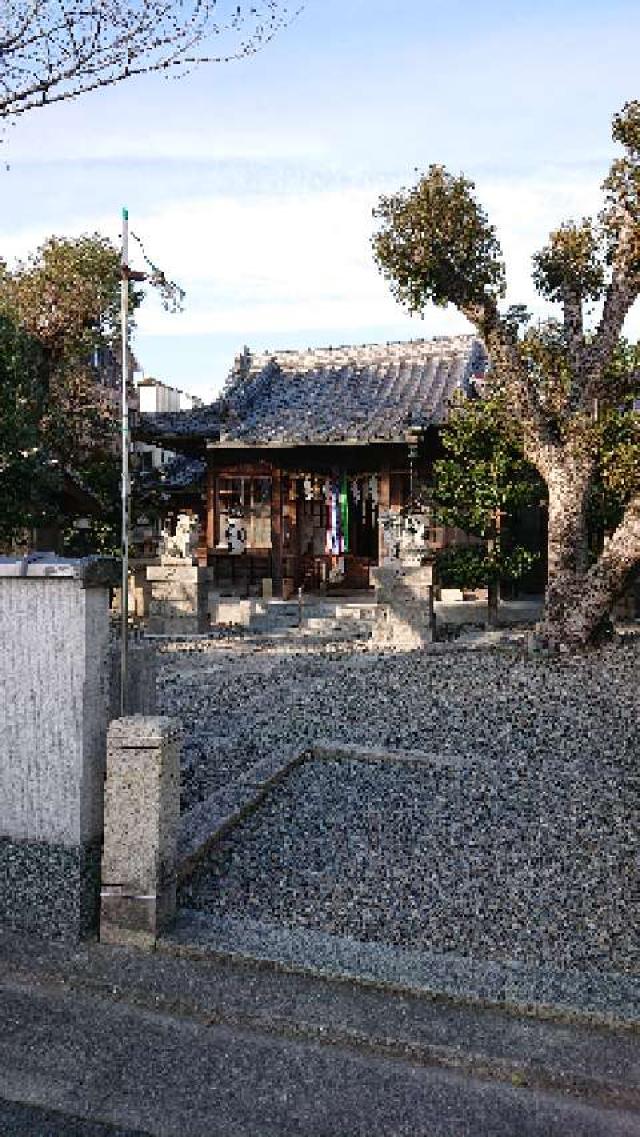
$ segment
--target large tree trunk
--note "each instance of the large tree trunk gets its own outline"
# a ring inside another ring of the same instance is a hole
[[[580,462],[567,457],[562,461],[556,460],[547,471],[548,505],[548,579],[543,617],[537,629],[538,637],[545,646],[556,649],[569,642],[568,625],[576,608],[580,604],[588,565],[587,507],[593,474],[593,466],[585,461]]]
[[[549,470],[547,481],[549,496],[549,572],[543,617],[537,628],[538,641],[552,649],[570,649],[597,643],[612,633],[610,614],[614,604],[632,578],[640,563],[640,495],[631,501],[619,526],[596,563],[589,567],[587,522],[586,513],[593,471],[586,463],[580,464],[570,460]]]
[[[610,624],[609,617],[613,606],[637,574],[640,567],[640,495],[637,495],[630,503],[621,522],[597,561],[589,570],[584,579],[581,598],[566,623],[568,644],[587,644],[597,642]]]

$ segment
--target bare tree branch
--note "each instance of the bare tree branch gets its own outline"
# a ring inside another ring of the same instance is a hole
[[[638,240],[637,224],[631,218],[621,231],[611,279],[605,297],[602,315],[593,341],[585,352],[586,377],[584,388],[583,406],[588,407],[594,398],[606,396],[606,385],[603,381],[604,372],[611,359],[622,332],[626,317],[640,294],[640,272],[634,264],[629,268],[628,245]]]
[[[292,9],[287,0],[256,0],[238,5],[228,0],[4,0],[0,10],[0,118],[11,118],[45,104],[67,100],[94,89],[107,86],[134,75],[156,71],[175,71],[178,75],[197,63],[230,61],[254,54],[298,14],[303,4]],[[221,40],[222,49],[218,54],[209,50],[213,39]]]
[[[572,373],[576,377],[580,375],[585,344],[583,309],[582,297],[576,292],[565,289],[563,300],[563,322],[568,360]],[[578,385],[575,379],[569,397],[569,406],[578,393]]]
[[[523,425],[526,456],[546,479],[557,453],[557,444],[550,429],[550,425],[531,375],[520,352],[512,330],[501,317],[494,300],[488,296],[484,302],[464,306],[461,311],[477,329],[483,339],[490,357],[492,369],[500,387],[507,393],[514,411]]]

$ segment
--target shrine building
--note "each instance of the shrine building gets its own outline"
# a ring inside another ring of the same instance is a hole
[[[271,578],[274,595],[290,595],[293,590],[363,589],[369,586],[369,568],[379,562],[382,536],[381,519],[407,508],[430,478],[432,463],[439,455],[438,429],[456,392],[468,394],[487,372],[487,354],[481,341],[472,335],[393,343],[253,354],[247,349],[237,358],[220,397],[209,405],[190,410],[140,415],[135,436],[204,463],[205,485],[194,499],[201,521],[200,563],[210,566],[213,586],[221,591],[246,595],[259,593],[265,578]],[[428,532],[428,543],[436,549],[448,540],[443,529]]]

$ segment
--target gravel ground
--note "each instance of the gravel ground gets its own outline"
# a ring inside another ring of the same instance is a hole
[[[258,810],[227,837],[182,891],[181,902],[188,906],[422,949],[467,951],[488,958],[511,958],[569,966],[638,971],[640,917],[637,882],[640,730],[636,705],[640,641],[630,635],[596,654],[564,659],[523,659],[515,652],[493,650],[398,654],[322,652],[286,655],[274,650],[254,651],[249,644],[170,657],[163,680],[164,709],[183,718],[189,737],[184,783],[185,807],[221,786],[261,757],[288,753],[320,738],[398,750],[425,750],[463,762],[458,768],[342,761],[313,761],[293,771]]]
[[[615,970],[637,969],[639,957],[638,905],[631,902],[629,882],[633,859],[632,841],[618,832],[633,820],[612,792],[599,797],[590,779],[577,771],[558,773],[549,785],[549,764],[513,765],[497,771],[473,765],[461,770],[350,761],[312,761],[292,773],[284,784],[275,788],[265,804],[215,849],[182,892],[185,906],[294,926],[310,927],[367,941],[383,941],[416,950],[447,951],[561,967],[602,967]]]
[[[627,637],[596,654],[556,660],[523,659],[514,651],[492,650],[390,653],[321,649],[289,653],[279,648],[203,643],[201,650],[169,653],[160,682],[160,712],[181,718],[186,732],[184,792],[184,809],[231,781],[261,758],[275,754],[284,757],[319,738],[397,749],[419,749],[489,761],[531,761],[535,756],[556,755],[562,768],[575,760],[602,770],[603,781],[616,776],[617,762],[630,767],[640,748],[637,700],[640,639]]]

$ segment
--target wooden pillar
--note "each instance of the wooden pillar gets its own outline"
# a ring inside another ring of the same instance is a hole
[[[378,564],[382,563],[383,531],[379,519],[381,513],[389,510],[390,506],[390,460],[385,460],[382,464],[380,472],[379,484],[378,507]]]
[[[380,510],[388,510],[390,507],[390,460],[383,461],[380,473],[379,496],[379,506]]]
[[[206,536],[207,554],[211,553],[215,548],[217,523],[216,512],[216,479],[214,470],[209,466],[207,472],[207,513]]]
[[[282,489],[282,471],[278,468],[272,467],[271,501],[271,511],[272,575],[274,595],[282,595],[283,562]]]

